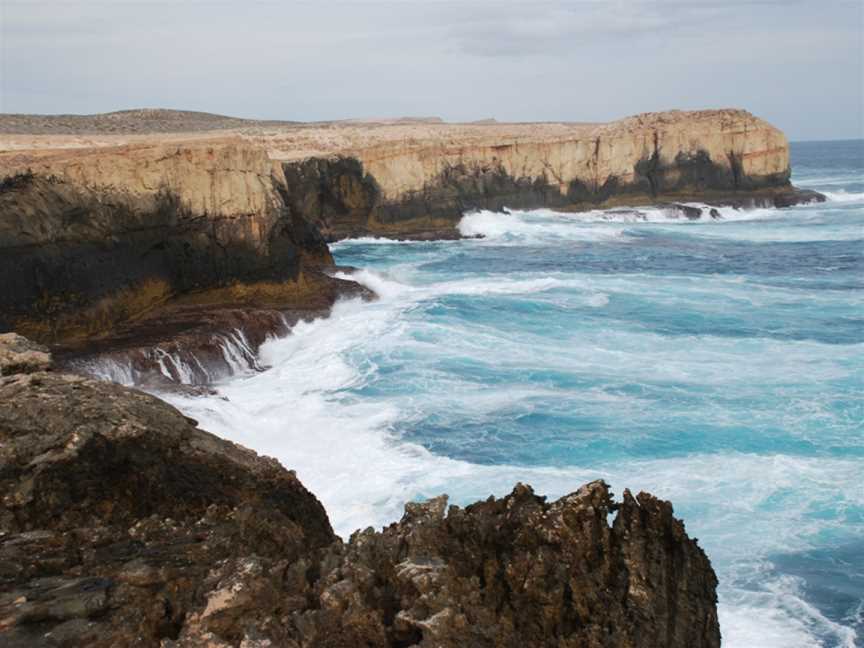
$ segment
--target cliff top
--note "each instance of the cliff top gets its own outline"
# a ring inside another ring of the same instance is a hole
[[[552,122],[503,123],[491,120],[469,123],[446,123],[437,118],[406,118],[308,123],[248,120],[205,113],[156,109],[123,111],[98,115],[0,115],[0,153],[15,153],[16,162],[21,163],[23,154],[61,150],[161,144],[200,143],[216,144],[240,138],[265,148],[273,159],[286,160],[342,154],[396,145],[403,148],[427,147],[490,146],[518,143],[585,139],[618,131],[624,133],[658,125],[673,127],[710,121],[733,124],[743,122],[763,123],[745,110],[729,109],[694,111],[673,111],[646,113],[606,123]]]
[[[446,120],[436,116],[417,116],[358,118],[329,121],[303,122],[288,120],[265,120],[241,118],[203,112],[153,108],[141,108],[86,115],[76,114],[30,114],[0,113],[0,134],[93,136],[98,135],[132,135],[174,133],[194,133],[225,130],[267,128],[305,128],[326,126],[447,124]],[[483,125],[500,123],[493,117],[465,123]]]
[[[0,114],[0,133],[9,134],[62,135],[99,135],[178,133],[187,133],[229,129],[255,125],[286,126],[296,123],[282,120],[252,120],[196,111],[143,108],[88,115],[66,114],[51,115],[33,114]]]

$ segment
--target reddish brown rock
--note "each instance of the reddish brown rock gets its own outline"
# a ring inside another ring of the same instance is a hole
[[[67,347],[58,351],[58,364],[64,369],[150,390],[181,389],[206,389],[215,381],[235,373],[262,369],[258,354],[259,347],[270,338],[287,335],[298,321],[327,317],[338,299],[374,299],[374,293],[360,284],[319,273],[308,280],[315,282],[316,288],[290,308],[278,301],[244,301],[239,297],[233,302],[197,304],[180,302],[160,309],[148,316],[119,327],[108,337],[92,342]]]

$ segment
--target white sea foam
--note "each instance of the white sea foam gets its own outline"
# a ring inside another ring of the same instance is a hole
[[[409,239],[402,239],[378,237],[355,237],[357,238],[344,239],[330,244],[330,248],[335,250],[346,245],[353,245],[357,244],[370,245],[427,245],[439,243],[437,241],[429,241]]]
[[[296,470],[306,485],[321,498],[339,533],[346,535],[358,527],[383,525],[399,517],[404,501],[448,491],[454,502],[462,504],[494,494],[503,495],[519,480],[532,484],[538,492],[559,497],[591,479],[606,478],[619,494],[624,487],[650,491],[675,502],[679,511],[687,510],[688,530],[699,537],[719,566],[756,555],[806,548],[810,529],[800,521],[832,499],[842,498],[841,506],[864,506],[864,495],[855,487],[859,467],[855,461],[729,454],[697,455],[671,459],[627,462],[614,465],[564,469],[477,465],[434,455],[417,445],[401,441],[393,427],[411,417],[410,403],[361,401],[344,395],[344,389],[361,386],[374,367],[353,364],[346,359],[355,348],[397,333],[404,322],[385,304],[338,304],[330,319],[298,324],[294,335],[266,344],[261,355],[274,369],[221,385],[219,397],[190,399],[173,396],[172,400],[211,431],[275,457]],[[852,646],[850,630],[826,620],[806,605],[794,585],[769,574],[748,584],[754,591],[721,583],[721,616],[726,647],[818,645],[810,631],[837,635],[839,645]],[[475,408],[497,407],[497,402],[477,403],[474,394],[465,394]],[[783,506],[770,507],[771,501],[783,497]],[[518,395],[500,394],[502,402]],[[712,501],[710,511],[699,508]]]
[[[446,295],[479,295],[535,294],[559,288],[578,288],[583,287],[590,290],[589,282],[581,279],[570,280],[549,276],[520,278],[512,276],[475,277],[422,285],[412,285],[404,283],[393,277],[391,273],[387,275],[368,270],[361,270],[351,274],[335,273],[337,278],[351,279],[368,287],[385,299],[416,302]],[[597,303],[597,296],[592,292],[590,296],[594,305],[604,305]]]
[[[289,337],[268,341],[261,349],[261,363],[272,369],[223,381],[214,397],[167,396],[206,429],[280,459],[321,499],[337,531],[344,537],[357,528],[386,525],[399,517],[405,501],[447,493],[457,505],[508,492],[517,480],[529,483],[539,492],[557,498],[591,479],[605,478],[618,494],[626,487],[673,500],[691,535],[699,537],[720,573],[720,616],[726,648],[822,646],[817,637],[831,637],[831,646],[852,648],[858,640],[851,628],[829,620],[805,600],[799,580],[775,572],[770,556],[807,550],[816,534],[846,533],[844,512],[864,508],[859,460],[725,451],[649,459],[592,462],[561,468],[547,466],[483,465],[434,454],[402,437],[401,431],[429,412],[432,398],[437,411],[453,412],[482,430],[503,408],[530,413],[535,401],[560,395],[555,388],[537,384],[483,386],[482,381],[464,381],[437,367],[443,361],[572,372],[597,377],[598,385],[568,396],[586,410],[614,407],[622,422],[636,421],[647,402],[639,394],[604,388],[622,380],[638,384],[687,385],[723,397],[747,398],[749,389],[767,390],[783,397],[792,377],[818,396],[801,400],[790,395],[785,413],[753,406],[748,425],[779,426],[803,440],[831,444],[832,393],[823,386],[855,377],[849,354],[864,349],[809,341],[664,335],[640,328],[559,330],[554,338],[526,331],[513,332],[493,321],[457,321],[417,316],[427,306],[453,296],[531,296],[531,300],[587,309],[606,309],[623,295],[639,295],[664,307],[698,304],[721,315],[730,303],[759,309],[806,298],[808,306],[819,308],[830,299],[785,287],[751,285],[746,277],[541,274],[454,276],[442,272],[434,282],[411,261],[380,272],[364,270],[349,275],[381,296],[375,303],[339,302],[328,319],[299,323]],[[462,246],[620,240],[641,223],[689,223],[654,211],[642,218],[610,213],[562,214],[541,210],[537,212],[475,213],[462,218],[461,233],[487,239],[457,243]],[[403,365],[405,388],[397,393],[367,394],[384,360]],[[729,211],[721,211],[722,221],[700,221],[696,229],[714,231],[725,221],[778,219],[778,210]],[[735,426],[723,404],[707,403],[700,415],[707,424]],[[809,439],[804,421],[826,421],[820,439]],[[684,398],[680,406],[670,401],[670,417],[689,406]],[[390,244],[394,241],[362,240],[367,244]],[[827,509],[838,513],[827,520],[821,514]],[[487,443],[497,443],[492,429]]]
[[[684,206],[701,209],[702,213],[700,219],[692,220],[683,215],[677,207],[645,207],[626,209],[593,210],[575,213],[558,212],[546,209],[528,211],[508,210],[502,212],[476,211],[464,215],[458,226],[461,235],[483,237],[497,243],[525,244],[565,240],[592,242],[618,239],[627,236],[628,230],[619,225],[662,224],[717,224],[731,221],[739,222],[777,218],[783,215],[781,211],[769,208],[739,209],[728,207],[713,207],[698,203],[688,203]],[[710,216],[713,210],[717,217]]]
[[[296,467],[315,492],[321,492],[337,525],[343,533],[364,524],[385,522],[392,511],[370,510],[371,517],[345,515],[356,501],[381,501],[395,484],[401,496],[424,493],[425,487],[435,483],[467,497],[487,495],[475,489],[495,487],[499,493],[509,488],[515,479],[527,476],[544,491],[559,494],[593,476],[607,477],[617,485],[649,489],[680,503],[717,500],[722,510],[747,515],[772,494],[761,489],[767,481],[774,490],[807,485],[811,496],[837,498],[838,484],[857,479],[856,462],[747,455],[705,455],[680,459],[633,462],[623,469],[583,470],[478,466],[431,455],[421,447],[399,441],[392,430],[410,408],[410,397],[390,399],[390,405],[349,397],[343,390],[360,387],[377,368],[351,357],[353,352],[375,346],[380,350],[404,348],[406,323],[399,308],[384,300],[376,303],[343,302],[336,306],[330,318],[297,324],[292,336],[266,343],[261,350],[262,362],[274,368],[218,385],[220,397],[181,399],[184,409],[192,410],[203,426],[280,458],[289,466]],[[521,394],[492,393],[493,399],[481,403],[474,395],[451,395],[469,413],[495,410],[502,402],[518,400]],[[790,348],[779,348],[746,382],[768,380],[774,372],[778,381],[795,369],[789,365],[774,367],[780,357],[790,357]],[[788,540],[756,529],[762,524],[771,525],[768,518],[752,519],[753,540],[780,550]],[[592,362],[601,367],[615,347],[621,351],[620,359],[631,355],[624,340],[610,339]],[[814,381],[820,382],[837,373],[828,359],[821,370],[811,364]],[[661,365],[660,354],[673,354],[671,345],[654,358],[632,361],[634,365]],[[791,524],[801,511],[788,507],[771,515],[783,515]],[[345,483],[371,489],[373,497],[367,498],[355,490],[343,490]],[[397,466],[393,471],[367,473],[369,466]],[[502,362],[515,351],[498,346],[497,352]],[[864,494],[853,488],[848,496],[857,497],[857,504],[864,504]],[[709,363],[718,350],[708,350],[700,364]],[[739,537],[743,529],[725,526],[726,532]],[[453,352],[470,353],[471,340]],[[801,361],[814,355],[813,351],[801,351]],[[589,350],[599,338],[585,341],[584,347]],[[713,536],[723,537],[721,521]],[[483,352],[483,344],[474,346],[474,354]],[[735,380],[718,372],[717,380]],[[335,474],[352,477],[344,483]],[[723,497],[726,492],[736,492],[736,497]],[[629,375],[630,366],[618,368]],[[747,479],[759,473],[761,480]]]
[[[469,213],[463,216],[458,226],[460,233],[464,236],[478,236],[493,240],[499,244],[511,243],[521,245],[527,242],[540,242],[564,239],[578,241],[601,241],[619,238],[625,233],[622,227],[586,227],[585,224],[596,222],[573,214],[556,213],[549,210],[538,210],[530,212],[516,211],[493,212],[484,210]]]
[[[850,192],[840,189],[842,190],[830,191],[821,191],[831,202],[864,202],[864,192]]]

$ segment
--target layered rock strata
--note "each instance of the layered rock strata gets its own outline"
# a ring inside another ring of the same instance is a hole
[[[235,302],[195,304],[190,297],[177,300],[179,304],[167,304],[134,321],[120,325],[107,337],[59,353],[58,365],[66,369],[149,390],[179,390],[194,394],[210,390],[207,386],[218,380],[235,374],[265,369],[258,356],[260,346],[268,339],[285,336],[298,321],[327,317],[333,304],[340,298],[373,299],[375,294],[358,283],[325,275],[320,278],[314,291],[309,291],[300,302],[282,301],[266,309],[258,302]],[[343,274],[351,272],[352,268],[339,268]]]
[[[16,336],[5,336],[0,343],[0,638],[8,648],[40,646],[331,647],[456,647],[717,648],[720,644],[716,607],[716,577],[705,554],[685,532],[669,504],[644,493],[614,503],[607,484],[595,481],[550,504],[521,484],[508,496],[464,507],[447,506],[446,496],[407,506],[402,520],[380,531],[358,531],[346,543],[335,537],[323,508],[290,471],[269,459],[198,429],[195,422],[154,397],[118,386],[51,371],[47,353]]]
[[[323,272],[333,260],[316,227],[287,209],[277,189],[282,172],[270,162],[265,151],[235,140],[212,144],[162,145],[48,155],[0,182],[0,274],[5,288],[0,295],[0,330],[15,330],[45,342],[70,344],[107,336],[120,326],[170,305],[285,308],[326,307],[333,301],[333,281]]]

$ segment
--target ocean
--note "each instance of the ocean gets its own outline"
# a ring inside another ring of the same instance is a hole
[[[353,277],[378,292],[380,300],[339,302],[329,318],[299,324],[289,336],[267,342],[260,351],[265,371],[238,375],[218,384],[212,397],[166,397],[210,431],[282,460],[325,505],[336,531],[346,537],[357,528],[385,525],[400,518],[404,503],[445,493],[458,505],[506,493],[520,480],[553,499],[600,477],[616,492],[645,490],[669,500],[711,559],[719,578],[719,608],[724,647],[739,648],[864,646],[864,141],[793,143],[794,184],[826,193],[830,202],[784,209],[720,210],[721,219],[690,221],[658,208],[562,214],[547,210],[467,213],[459,226],[471,239],[435,242],[399,242],[371,239],[347,240],[332,246],[338,264],[361,268]]]

